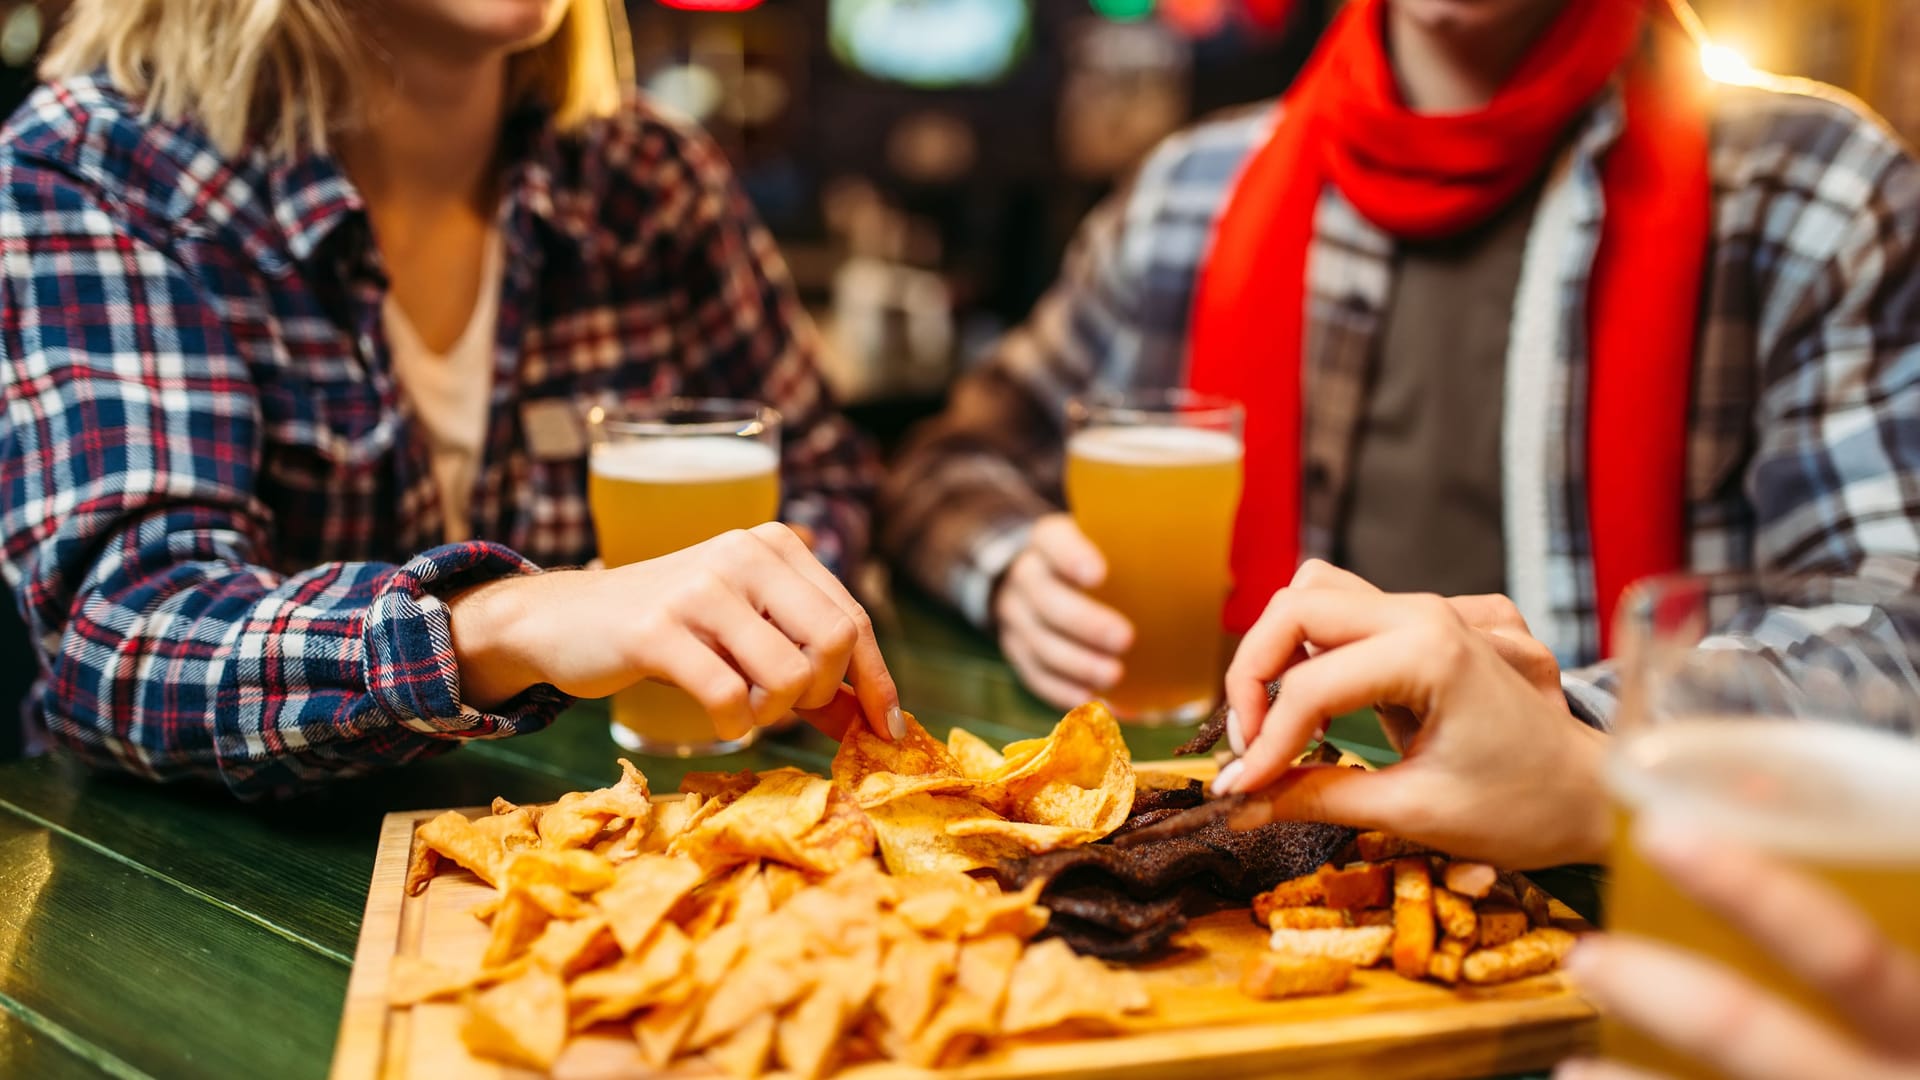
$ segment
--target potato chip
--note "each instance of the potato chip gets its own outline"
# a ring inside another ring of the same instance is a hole
[[[622,778],[613,786],[590,792],[567,793],[541,813],[537,824],[543,846],[560,849],[584,847],[616,821],[644,827],[653,812],[646,777],[626,759],[620,759]]]
[[[785,904],[792,896],[811,883],[807,874],[795,868],[776,862],[762,864],[761,874],[768,891],[770,907],[776,909]],[[830,803],[829,814],[834,813]]]
[[[640,947],[655,927],[703,877],[700,867],[688,860],[668,855],[644,855],[618,866],[614,883],[594,897],[622,950],[631,953]]]
[[[472,996],[460,1032],[463,1043],[475,1055],[544,1072],[550,1070],[564,1047],[568,1035],[566,989],[559,976],[538,967]]]
[[[1057,724],[1045,747],[1019,768],[994,782],[1005,788],[1004,816],[1013,821],[1087,829],[1103,838],[1125,821],[1132,807],[1136,783],[1129,752],[1116,720],[1104,705],[1093,703],[1074,709]]]
[[[679,790],[683,793],[702,796],[703,800],[717,802],[717,809],[723,807],[753,788],[758,782],[758,777],[752,770],[742,770],[735,773],[709,772],[688,773],[683,778]]]
[[[1117,1026],[1121,1015],[1147,1010],[1152,1000],[1137,973],[1109,969],[1097,960],[1077,956],[1065,942],[1056,938],[1030,945],[1013,968],[1000,1029],[1013,1034],[1048,1029],[1070,1021],[1099,1023],[1105,1026]]]
[[[953,942],[927,940],[914,933],[889,942],[880,969],[879,988],[873,1004],[892,1035],[903,1041],[913,1039],[927,1023],[938,1001],[940,991],[955,967],[957,951]]]
[[[910,795],[929,792],[950,793],[974,788],[977,783],[964,775],[952,755],[908,714],[905,718],[905,732],[899,739],[885,740],[862,725],[849,730],[831,764],[833,784],[850,793],[861,809],[868,809]]]
[[[964,872],[996,865],[1002,859],[1025,855],[1027,849],[1000,836],[955,836],[948,831],[951,823],[982,818],[998,820],[991,810],[960,795],[920,793],[899,798],[865,809],[873,825],[881,855],[889,872],[897,876],[943,872]]]
[[[1005,765],[1006,758],[977,735],[956,726],[949,732],[947,748],[959,772],[971,780],[987,781]]]
[[[870,819],[843,790],[829,784],[829,797],[826,812],[820,821],[799,839],[789,863],[816,874],[833,874],[870,857],[876,850],[877,838]]]
[[[418,827],[415,840],[472,872],[490,886],[497,886],[509,857],[539,844],[539,836],[527,811],[517,810],[509,814],[470,819],[458,811],[446,811]]]
[[[550,922],[528,950],[534,962],[565,977],[595,967],[618,955],[620,951],[604,917],[596,914],[575,920],[558,920]]]
[[[948,835],[959,837],[989,837],[1008,841],[1031,853],[1042,853],[1068,847],[1081,846],[1100,838],[1102,834],[1084,828],[980,817],[950,822],[947,826]]]
[[[522,892],[509,893],[493,919],[487,947],[482,960],[482,967],[501,967],[520,957],[543,932],[551,917],[545,909]]]
[[[729,1076],[745,1078],[758,1077],[765,1072],[768,1058],[773,1046],[776,1023],[775,1017],[770,1013],[755,1016],[727,1038],[709,1047],[705,1054],[707,1060]]]
[[[998,1029],[1000,1013],[1013,970],[1022,954],[1024,944],[1010,935],[992,935],[963,943],[960,947],[953,984],[941,1006],[918,1035],[907,1040],[907,1060],[924,1068],[940,1064],[948,1049],[956,1040],[990,1036]]]
[[[568,999],[577,1007],[572,1022],[576,1030],[601,1022],[622,1019],[657,1001],[691,969],[693,945],[673,923],[661,923],[639,954],[631,955],[612,965],[580,975],[568,988]]]

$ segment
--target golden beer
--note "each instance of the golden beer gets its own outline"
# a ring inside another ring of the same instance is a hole
[[[1794,719],[1682,717],[1623,736],[1608,763],[1608,782],[1616,807],[1616,829],[1606,914],[1608,929],[1664,942],[1720,963],[1843,1030],[1850,1021],[1760,947],[1679,890],[1639,854],[1632,840],[1633,821],[1644,812],[1676,817],[1795,866],[1830,883],[1873,918],[1890,941],[1920,956],[1920,790],[1920,743],[1869,729]],[[1681,1077],[1712,1077],[1716,1074],[1615,1021],[1602,1026],[1605,1056],[1640,1067]]]
[[[779,502],[778,451],[771,445],[738,435],[706,434],[687,436],[641,436],[596,444],[590,457],[588,494],[602,558],[609,567],[665,556],[734,529],[749,528],[775,519]],[[645,681],[613,696],[612,713],[616,738],[635,752],[684,756],[724,752],[745,743],[718,743],[710,718],[695,699],[676,687]]]
[[[1205,715],[1220,691],[1224,659],[1223,607],[1231,584],[1229,561],[1233,527],[1243,484],[1243,452],[1238,433],[1169,424],[1162,426],[1091,426],[1070,436],[1064,483],[1075,522],[1106,558],[1109,576],[1092,595],[1127,616],[1136,631],[1122,681],[1104,695],[1118,717],[1143,722],[1185,722]]]

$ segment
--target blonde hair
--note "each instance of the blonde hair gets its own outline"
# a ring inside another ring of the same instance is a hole
[[[46,81],[83,74],[103,66],[120,91],[143,103],[147,114],[170,122],[190,114],[229,155],[255,141],[280,154],[327,150],[330,136],[361,120],[364,103],[355,88],[370,54],[349,0],[75,0],[39,71]],[[515,101],[535,100],[552,109],[557,124],[567,129],[617,109],[621,92],[606,0],[567,0],[568,10],[550,40],[510,58],[509,91]]]

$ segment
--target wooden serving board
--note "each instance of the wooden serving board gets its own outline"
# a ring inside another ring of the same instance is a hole
[[[1593,1043],[1595,1012],[1557,972],[1495,987],[1451,987],[1405,980],[1383,969],[1358,972],[1353,987],[1338,995],[1276,1002],[1251,1001],[1236,988],[1244,964],[1267,948],[1267,936],[1241,908],[1205,916],[1189,924],[1182,953],[1140,969],[1154,1000],[1153,1012],[1130,1018],[1124,1033],[1097,1039],[1009,1043],[962,1067],[933,1072],[892,1064],[863,1065],[836,1074],[861,1080],[935,1076],[952,1080],[1031,1080],[1061,1077],[1143,1078],[1322,1077],[1428,1078],[1494,1075],[1544,1069]],[[462,1006],[445,1002],[390,1009],[385,997],[393,957],[408,954],[465,969],[485,947],[488,930],[470,911],[493,892],[471,874],[445,863],[422,897],[406,897],[404,883],[415,827],[440,811],[417,811],[386,816],[332,1068],[332,1080],[535,1080],[535,1074],[472,1058],[457,1035]],[[554,1071],[555,1080],[717,1076],[703,1067],[651,1072],[625,1038],[575,1038]],[[1585,928],[1578,915],[1555,900],[1554,916],[1570,928]]]

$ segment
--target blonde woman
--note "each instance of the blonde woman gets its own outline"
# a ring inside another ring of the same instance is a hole
[[[39,652],[38,712],[52,741],[99,764],[154,778],[215,777],[249,797],[545,726],[573,695],[600,695],[650,676],[693,691],[728,738],[799,707],[833,732],[856,720],[898,727],[897,696],[864,614],[831,573],[864,547],[872,458],[827,402],[812,362],[813,336],[778,258],[709,142],[618,94],[601,0],[78,0],[44,67],[45,82],[0,135],[0,515],[5,565]],[[785,526],[766,526],[623,569],[539,572],[592,558],[582,448],[554,425],[589,403],[677,395],[762,397],[785,414],[783,517],[809,530],[818,558]]]

